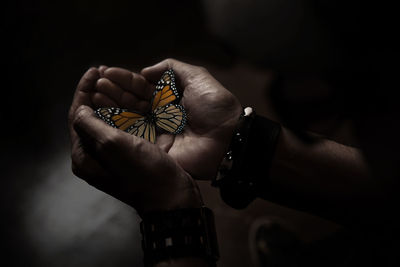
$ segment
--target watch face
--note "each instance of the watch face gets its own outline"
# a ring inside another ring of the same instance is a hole
[[[244,110],[244,116],[250,116],[253,112],[253,108],[249,107],[246,107]]]

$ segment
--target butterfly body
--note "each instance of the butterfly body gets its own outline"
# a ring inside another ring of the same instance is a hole
[[[156,89],[153,95],[150,112],[144,114],[115,107],[105,108],[100,108],[95,111],[96,115],[112,127],[117,128],[131,134],[144,138],[154,144],[156,140],[156,129],[174,134],[179,134],[183,129],[186,123],[186,114],[182,105],[172,103],[179,99],[179,95],[175,85],[175,77],[172,69],[165,72],[160,80],[156,85]]]

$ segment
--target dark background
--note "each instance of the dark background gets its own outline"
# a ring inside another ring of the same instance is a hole
[[[137,214],[131,208],[93,188],[72,175],[70,168],[68,131],[66,118],[75,87],[83,73],[91,66],[105,65],[125,67],[135,71],[168,57],[206,66],[212,74],[239,98],[244,106],[249,105],[255,107],[259,113],[292,126],[316,131],[346,144],[360,145],[366,149],[376,172],[392,180],[398,177],[397,166],[397,118],[391,107],[397,107],[393,86],[389,81],[392,53],[387,36],[392,36],[390,8],[383,1],[370,6],[359,1],[297,1],[281,0],[255,1],[213,0],[179,1],[128,1],[78,0],[64,1],[7,1],[3,4],[1,20],[2,52],[2,95],[1,116],[2,128],[1,191],[3,251],[10,262],[7,266],[142,266]],[[331,222],[269,203],[258,201],[243,212],[237,212],[223,205],[216,191],[203,184],[202,188],[206,201],[216,209],[222,258],[220,266],[247,266],[250,261],[247,249],[247,230],[253,219],[267,215],[281,218],[290,223],[298,234],[310,244],[335,232],[341,227]],[[281,76],[285,77],[283,85],[271,97],[269,93]],[[382,86],[382,73],[387,78]],[[315,85],[323,81],[324,86],[308,86]],[[381,124],[383,114],[389,114]]]

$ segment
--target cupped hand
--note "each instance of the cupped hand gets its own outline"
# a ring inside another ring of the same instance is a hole
[[[101,86],[106,81],[102,78],[105,66],[98,69],[94,68],[89,69],[82,78],[76,90],[69,114],[69,125],[72,148],[72,169],[76,175],[96,187],[134,207],[140,214],[152,211],[191,207],[198,207],[202,205],[201,196],[195,183],[187,172],[169,155],[159,147],[152,144],[145,140],[108,126],[94,115],[95,103],[103,103],[115,104],[113,99],[95,89]],[[139,100],[138,106],[140,107],[140,101],[145,104],[145,100]]]
[[[167,134],[158,135],[156,144],[172,158],[186,171],[193,177],[197,179],[211,179],[215,176],[222,158],[228,147],[242,110],[241,106],[237,98],[226,89],[204,68],[188,64],[172,59],[167,59],[153,66],[143,69],[140,74],[133,73],[127,70],[119,68],[107,68],[102,73],[102,77],[96,85],[97,93],[92,95],[92,100],[96,107],[107,106],[117,106],[144,112],[148,109],[155,86],[154,85],[166,70],[171,68],[175,71],[177,87],[181,95],[181,103],[187,112],[187,124],[182,133],[177,135]]]

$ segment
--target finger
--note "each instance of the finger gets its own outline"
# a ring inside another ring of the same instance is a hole
[[[175,136],[170,134],[159,134],[161,135],[157,136],[156,143],[160,148],[162,150],[167,153],[169,153],[168,152],[172,146],[173,142],[174,142]]]
[[[104,73],[107,68],[108,70],[108,67],[104,65],[100,65],[102,66],[99,66],[98,71],[99,69],[100,77],[104,77]]]
[[[97,160],[103,164],[101,165],[112,173],[125,175],[132,169],[135,164],[141,168],[143,167],[143,161],[147,152],[142,153],[133,157],[131,153],[136,151],[137,147],[141,147],[140,152],[149,151],[149,147],[156,147],[143,139],[126,133],[115,128],[111,127],[96,117],[95,116],[92,109],[86,106],[82,106],[77,109],[74,121],[74,127],[82,141],[87,151]],[[152,153],[153,157],[158,155],[158,153]],[[127,168],[130,170],[125,170]]]
[[[113,100],[106,95],[100,92],[96,92],[92,94],[91,99],[92,102],[94,107],[96,108],[103,107],[118,107],[118,104]]]
[[[173,69],[177,76],[177,79],[180,85],[184,88],[188,83],[189,79],[198,73],[201,68],[197,66],[192,65],[173,59],[168,59],[149,67],[142,69],[141,73],[145,78],[154,83],[158,81],[164,72],[169,69]]]
[[[79,83],[75,92],[73,100],[69,111],[68,118],[68,124],[69,126],[71,139],[72,141],[77,138],[74,130],[72,126],[72,122],[77,108],[82,105],[92,105],[90,95],[94,90],[94,86],[96,82],[99,77],[99,72],[97,68],[92,67],[83,75]]]
[[[120,86],[106,78],[102,78],[97,81],[96,86],[97,91],[100,92],[116,103],[118,107],[127,108],[133,110],[142,112],[146,111],[147,107],[149,106],[149,102],[141,99],[131,93],[120,88]]]
[[[81,106],[76,110],[73,124],[74,128],[78,134],[81,139],[86,141],[84,145],[89,145],[91,150],[95,150],[93,151],[96,152],[100,150],[97,146],[101,146],[106,144],[111,137],[115,136],[118,130],[111,127],[101,120],[96,117],[93,111],[90,107],[86,106]]]
[[[84,144],[85,148],[95,159],[105,163],[105,166],[113,168],[121,164],[117,158],[120,158],[124,152],[131,149],[138,143],[144,141],[144,139],[134,136],[115,128],[111,127],[95,116],[93,111],[90,107],[82,106],[77,109],[74,121],[74,128]],[[128,161],[129,157],[127,157]]]
[[[99,77],[99,72],[97,68],[92,67],[83,75],[79,83],[75,92],[72,104],[70,110],[70,115],[73,116],[75,111],[79,106],[83,105],[87,105],[89,106],[91,104],[90,99],[90,92],[94,92],[95,86],[94,86],[96,82]]]
[[[131,190],[143,193],[155,184],[160,185],[182,182],[175,179],[182,170],[173,159],[156,145],[152,144],[144,139],[131,135],[107,125],[93,115],[93,111],[90,107],[82,106],[77,109],[74,121],[74,127],[82,140],[86,140],[91,154],[101,165],[104,168],[116,178],[115,182],[122,186],[127,182],[131,184]],[[133,174],[139,180],[131,179]]]
[[[106,70],[105,69],[104,76],[120,86],[124,90],[129,92],[144,100],[150,100],[154,89],[146,80],[142,75],[138,74],[122,68],[113,67]]]

